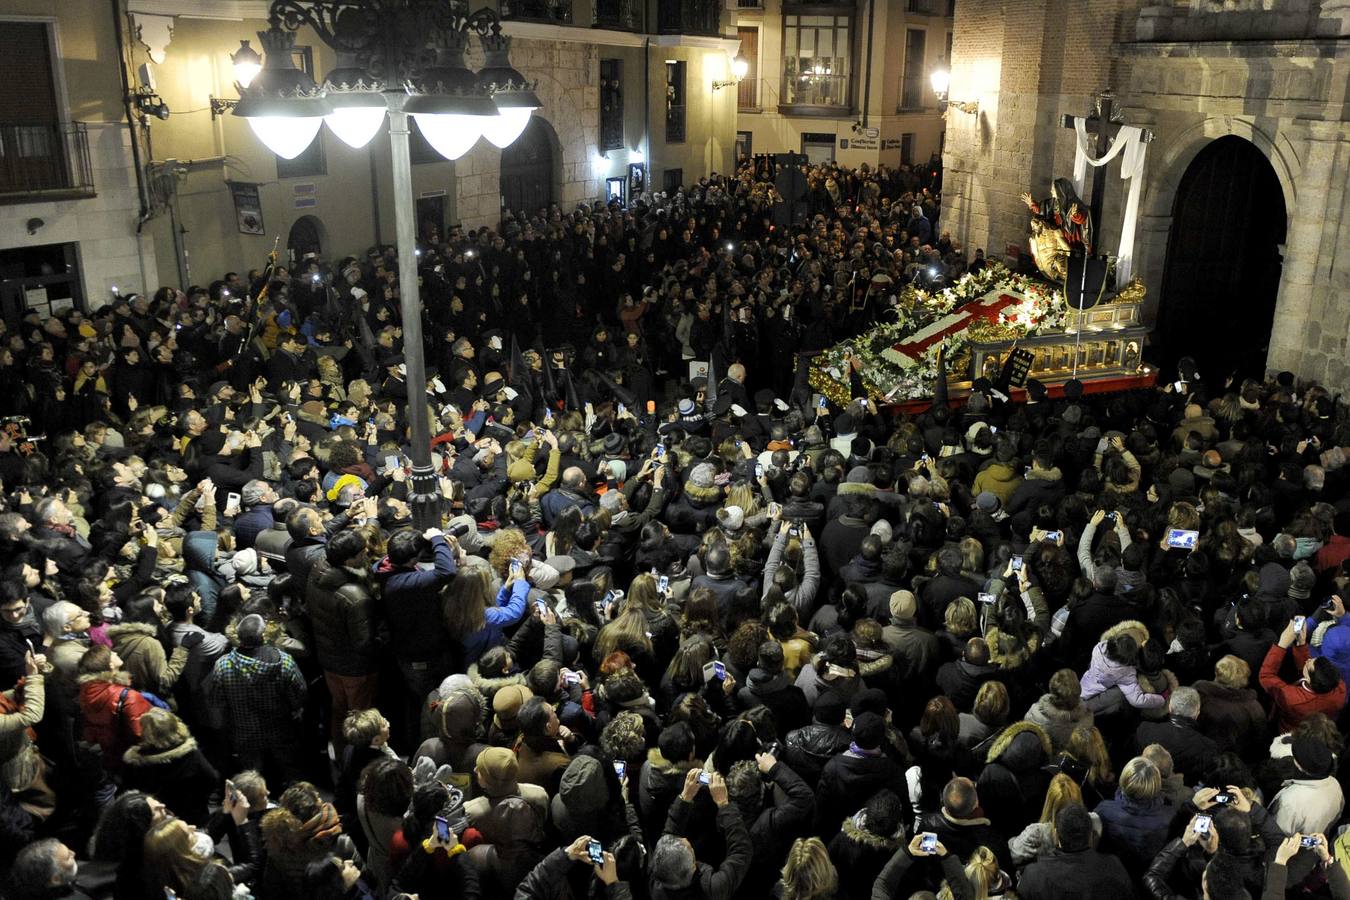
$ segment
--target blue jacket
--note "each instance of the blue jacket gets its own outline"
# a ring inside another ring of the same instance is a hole
[[[416,662],[426,662],[438,659],[452,651],[451,637],[445,627],[442,609],[441,589],[453,579],[457,571],[453,552],[444,536],[435,536],[431,542],[434,553],[434,567],[430,570],[418,568],[394,568],[387,556],[375,566],[374,573],[382,585],[382,602],[391,633],[391,647],[398,659]]]
[[[1325,656],[1335,665],[1343,681],[1350,685],[1350,615],[1341,619],[1339,623],[1326,630],[1321,645],[1310,645],[1310,654],[1313,658]]]
[[[1118,790],[1115,798],[1101,802],[1094,810],[1102,820],[1103,830],[1100,851],[1117,854],[1129,869],[1146,870],[1153,859],[1167,843],[1170,824],[1177,810],[1160,796],[1151,803],[1141,803],[1127,798]]]
[[[505,584],[499,589],[496,606],[485,609],[485,626],[461,641],[464,654],[463,665],[467,666],[478,662],[483,653],[492,647],[503,643],[503,632],[505,628],[518,622],[525,613],[527,596],[530,588],[528,581],[520,578],[509,589]]]
[[[235,518],[233,529],[237,551],[253,547],[258,533],[271,528],[274,523],[273,511],[269,504],[260,504],[250,508]]]

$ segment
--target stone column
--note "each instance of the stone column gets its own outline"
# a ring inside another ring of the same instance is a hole
[[[1341,127],[1341,123],[1309,122],[1304,135],[1288,135],[1305,144],[1307,150],[1299,155],[1305,160],[1297,178],[1299,206],[1287,210],[1288,225],[1282,274],[1266,367],[1272,370],[1287,369],[1305,377],[1322,379],[1325,375],[1325,358],[1321,349],[1321,329],[1317,319],[1314,284],[1323,232],[1328,212],[1326,206]]]

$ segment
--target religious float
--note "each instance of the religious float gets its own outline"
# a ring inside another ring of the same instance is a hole
[[[1083,311],[1066,305],[1063,289],[1036,277],[1015,274],[995,262],[979,273],[966,275],[951,287],[931,291],[908,285],[898,296],[893,320],[817,354],[809,375],[813,388],[839,406],[849,402],[849,368],[854,358],[860,363],[859,374],[870,398],[882,405],[923,405],[933,395],[940,347],[945,352],[949,392],[954,399],[968,393],[975,378],[985,377],[995,384],[1015,349],[1031,354],[1020,368],[1053,390],[1075,376],[1090,390],[1126,390],[1150,383],[1140,359],[1146,330],[1139,318],[1145,289],[1135,280],[1114,296]]]
[[[850,401],[850,367],[855,364],[871,400],[904,409],[920,409],[935,394],[939,352],[944,355],[949,397],[959,400],[981,376],[1017,396],[1027,377],[1040,380],[1054,397],[1071,378],[1082,382],[1088,393],[1127,390],[1151,385],[1155,376],[1141,360],[1148,328],[1140,321],[1145,288],[1132,274],[1134,236],[1146,148],[1151,136],[1145,129],[1121,125],[1114,141],[1107,141],[1107,129],[1118,123],[1109,92],[1100,96],[1093,118],[1066,117],[1065,126],[1076,130],[1077,146],[1073,179],[1055,178],[1048,197],[1037,202],[1029,193],[1022,197],[1031,214],[1029,246],[1039,274],[1021,276],[996,263],[947,287],[905,286],[884,316],[891,320],[815,356],[809,375],[811,386],[839,406]],[[1119,250],[1114,257],[1095,254],[1093,222],[1100,221],[1101,172],[1095,180],[1092,207],[1080,200],[1088,165],[1100,169],[1119,156],[1122,178],[1130,182]],[[1096,158],[1088,147],[1087,123],[1096,123],[1099,137]],[[1112,275],[1124,288],[1111,292]]]

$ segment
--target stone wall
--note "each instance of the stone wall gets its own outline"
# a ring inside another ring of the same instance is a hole
[[[998,258],[1008,243],[1025,248],[1029,215],[1017,196],[1024,190],[1043,197],[1053,177],[1071,175],[1074,150],[1072,132],[1061,127],[1062,114],[1086,115],[1098,90],[1113,87],[1126,121],[1153,129],[1135,249],[1137,273],[1149,288],[1148,322],[1156,316],[1177,187],[1189,163],[1212,139],[1233,134],[1253,142],[1269,160],[1284,190],[1289,227],[1267,366],[1322,380],[1338,390],[1350,389],[1350,365],[1343,359],[1350,333],[1350,232],[1340,224],[1350,220],[1344,173],[1350,170],[1350,127],[1346,105],[1350,73],[1350,6],[1342,0],[1267,0],[1259,5],[1202,1],[1144,6],[1139,0],[1102,0],[1086,6],[1065,0],[964,0],[957,5],[951,99],[980,101],[979,117],[951,111],[945,160],[943,225],[970,251],[981,245]],[[1115,252],[1124,198],[1117,165],[1107,175],[1105,221],[1098,245]]]

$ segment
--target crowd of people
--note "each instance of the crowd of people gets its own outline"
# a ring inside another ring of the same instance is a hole
[[[1342,767],[1350,637],[1344,594],[1350,548],[1346,413],[1335,397],[1289,376],[1201,380],[1189,359],[1158,389],[1087,396],[1075,381],[1055,400],[1034,380],[1019,403],[981,379],[963,401],[907,415],[855,396],[843,407],[812,393],[804,360],[888,316],[900,283],[978,268],[939,226],[940,172],[811,168],[809,218],[780,225],[768,172],[750,166],[664,197],[506,217],[499,229],[436,236],[419,249],[429,381],[426,404],[408,403],[396,260],[390,248],[329,262],[312,255],[199,287],[118,298],[89,314],[30,315],[0,348],[0,544],[0,859],[6,899],[358,900],[516,897],[520,900],[798,900],[1350,897]],[[437,496],[413,495],[409,417],[428,417]]]

